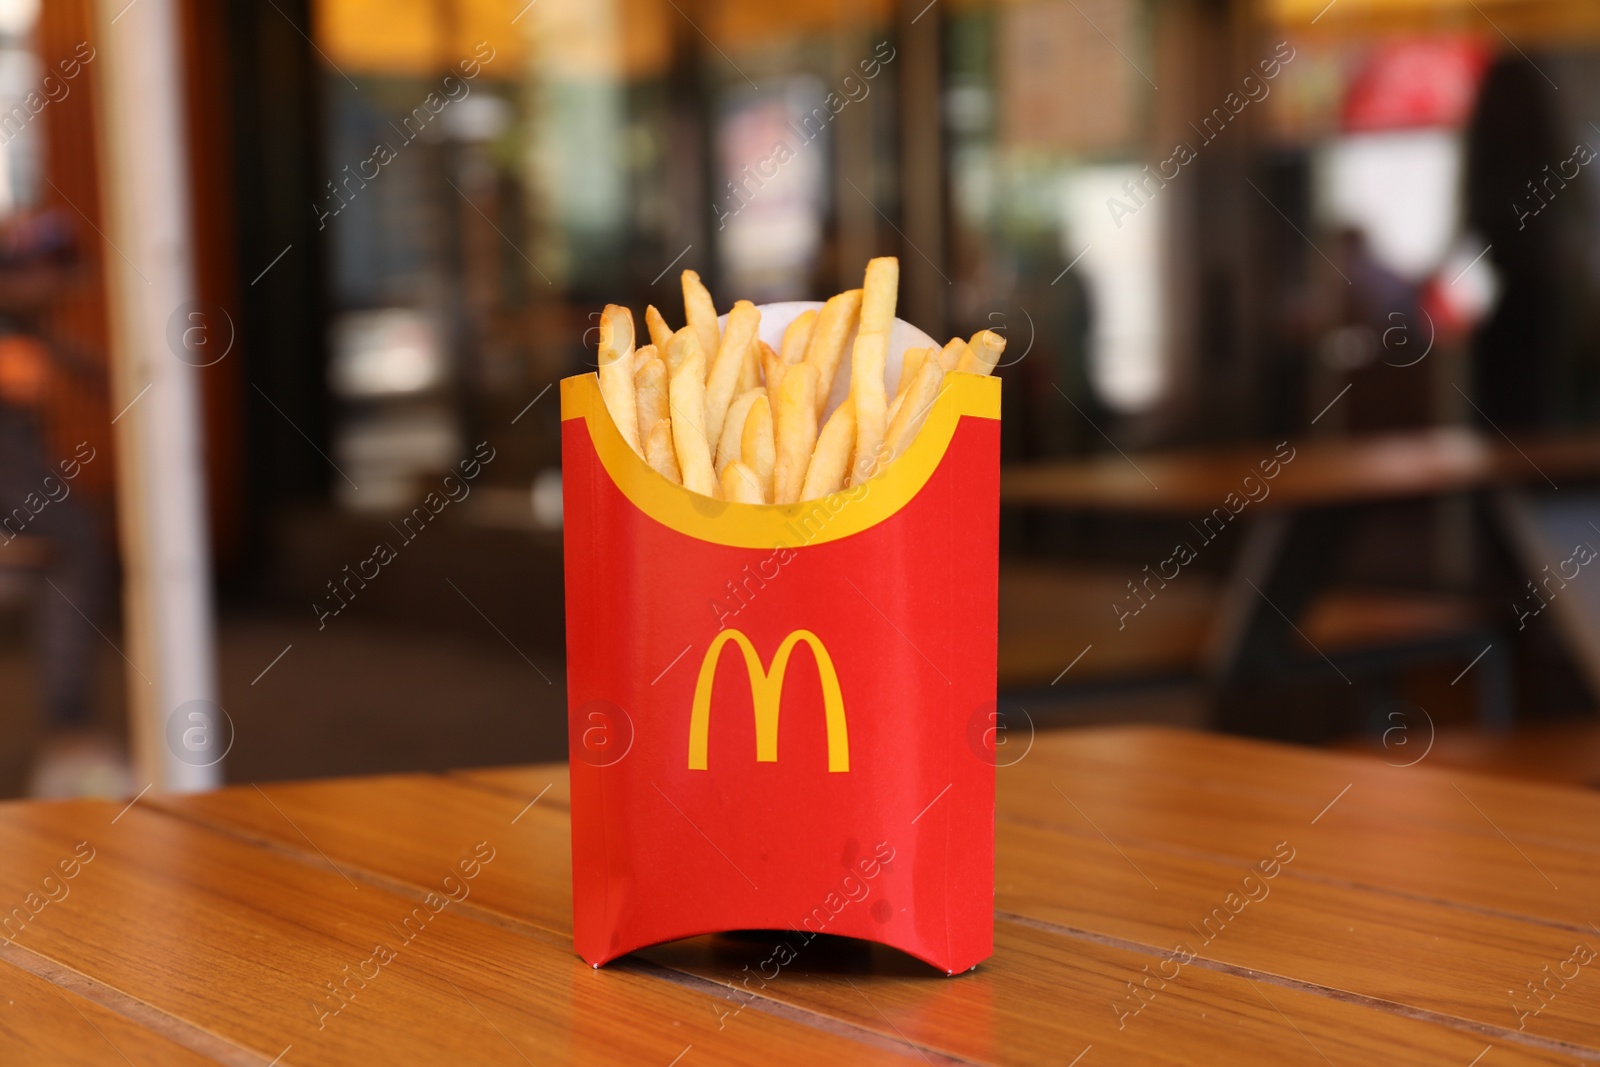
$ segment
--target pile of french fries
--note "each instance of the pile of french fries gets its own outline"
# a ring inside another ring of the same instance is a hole
[[[955,337],[941,349],[915,348],[905,351],[897,389],[889,397],[885,372],[898,289],[898,260],[887,256],[868,262],[863,287],[835,295],[819,310],[806,310],[789,323],[777,352],[758,337],[761,311],[749,301],[735,302],[722,329],[711,295],[692,269],[681,274],[687,325],[673,332],[653,305],[644,314],[650,342],[636,348],[633,312],[611,304],[601,314],[598,358],[600,387],[609,412],[626,441],[657,473],[700,494],[740,503],[785,504],[822,497],[880,474],[914,440],[950,371],[990,375],[1005,346],[1003,335],[982,329],[967,342]],[[857,334],[850,354],[850,388],[848,396],[818,429],[851,331]]]

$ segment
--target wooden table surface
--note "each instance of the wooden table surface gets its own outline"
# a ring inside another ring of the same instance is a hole
[[[239,787],[204,795],[144,796],[129,806],[94,802],[0,805],[0,901],[11,919],[0,947],[0,1064],[355,1064],[733,1063],[1232,1064],[1419,1064],[1459,1067],[1600,1062],[1600,794],[1375,760],[1148,727],[1040,734],[1023,757],[999,770],[995,956],[972,973],[950,979],[890,950],[819,940],[765,986],[747,976],[770,953],[773,934],[702,938],[655,948],[594,972],[571,952],[567,776],[564,765]],[[1427,738],[1396,739],[1391,762],[1416,760]]]
[[[1548,488],[1563,482],[1600,479],[1600,436],[1592,433],[1509,440],[1495,435],[1454,428],[1398,434],[1291,442],[1292,460],[1282,463],[1274,441],[1221,448],[1098,456],[1091,459],[1008,465],[1002,472],[1001,503],[1069,509],[1175,515],[1202,515],[1222,506],[1228,493],[1261,496],[1245,508],[1251,512],[1376,502],[1520,485]],[[1260,488],[1263,461],[1280,460],[1277,476]],[[1257,480],[1246,487],[1243,478],[1252,475]]]

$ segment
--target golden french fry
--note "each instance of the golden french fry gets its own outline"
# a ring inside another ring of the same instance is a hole
[[[902,360],[902,365],[895,395],[896,399],[903,396],[910,384],[915,378],[917,373],[924,361],[930,357],[931,351],[926,348],[910,348],[905,351]]]
[[[774,504],[794,503],[798,500],[817,435],[815,397],[819,376],[818,370],[807,362],[789,367],[784,376],[775,423]]]
[[[669,417],[668,387],[668,374],[665,362],[659,358],[652,358],[637,371],[634,380],[638,417],[637,425],[646,433],[651,432],[658,421]],[[655,352],[654,346],[646,346],[640,351]]]
[[[818,315],[817,309],[809,309],[796,316],[785,329],[781,346],[781,358],[785,364],[794,364],[803,360],[814,333]]]
[[[866,270],[858,333],[852,352],[851,377],[851,395],[854,400],[856,427],[855,468],[852,472],[851,484],[859,484],[875,472],[879,451],[884,441],[887,405],[884,375],[890,332],[894,319],[898,282],[898,260],[893,257],[879,257],[869,261]]]
[[[918,371],[925,361],[929,359],[937,360],[938,356],[933,350],[925,348],[909,348],[903,355],[900,375],[895,395],[888,408],[886,415],[886,426],[892,425],[901,407],[907,390],[915,378]]]
[[[1005,347],[1005,337],[995,331],[984,329],[974,334],[961,357],[955,369],[959,371],[987,375],[992,373],[993,369]]]
[[[670,421],[672,437],[683,484],[690,489],[708,496],[716,496],[717,486],[704,424],[705,395],[704,372],[704,357],[692,327],[685,327],[674,335],[671,345],[685,353],[669,378]]]
[[[741,441],[745,420],[752,407],[766,392],[763,386],[742,393],[729,405],[722,432],[719,438],[714,460],[715,469],[719,477],[728,463],[742,459]]]
[[[900,408],[889,425],[886,433],[884,453],[884,466],[903,453],[920,429],[939,394],[945,373],[935,360],[924,362],[916,377],[902,396]]]
[[[800,500],[816,499],[838,491],[843,488],[854,446],[855,424],[853,403],[847,398],[831,415],[818,437],[801,489]]]
[[[754,341],[753,349],[757,357],[758,366],[764,377],[766,369],[772,361],[782,362],[778,353],[766,342],[758,336]]]
[[[603,398],[617,428],[629,445],[642,456],[634,391],[634,325],[631,310],[609,303],[602,313],[600,321],[598,356],[600,385]]]
[[[960,338],[952,338],[937,355],[938,362],[944,370],[949,371],[957,369],[957,365],[967,349],[967,342]]]
[[[815,404],[815,417],[819,419],[829,397],[846,342],[861,310],[863,291],[858,289],[838,294],[828,300],[818,315],[810,342],[807,347],[804,362],[817,368],[818,376]],[[776,421],[782,423],[781,414]]]
[[[777,397],[780,389],[784,371],[788,365],[763,342],[761,346],[762,350],[762,363],[766,388],[770,397]]]
[[[741,365],[736,393],[742,393],[762,385],[761,349],[764,344],[758,337],[753,337],[751,343],[745,347],[745,357]]]
[[[647,331],[654,346],[663,354],[674,332],[667,326],[664,319],[654,305],[647,305],[645,316]]]
[[[721,480],[724,499],[733,502],[753,504],[765,503],[757,475],[745,464],[735,460],[724,469]]]
[[[720,347],[720,331],[717,323],[718,317],[711,296],[694,270],[684,270],[681,276],[681,280],[687,323],[689,327],[695,330],[703,354],[708,363],[707,371],[711,370],[711,362],[718,356]]]
[[[771,502],[774,498],[774,476],[776,457],[775,435],[769,396],[764,393],[756,398],[743,422],[739,462],[748,467],[754,472],[760,484],[763,502]]]
[[[636,349],[633,359],[633,372],[636,377],[646,364],[659,357],[660,353],[654,344],[647,344]],[[650,424],[640,423],[641,439]]]
[[[690,355],[691,351],[699,351],[698,338],[691,327],[686,327],[673,333],[669,339],[666,348],[661,351],[667,367],[669,378],[674,374],[685,359]],[[694,341],[692,347],[689,342],[692,337]]]
[[[719,441],[729,405],[735,394],[749,349],[754,342],[760,319],[760,313],[752,302],[741,300],[735,304],[728,317],[726,330],[721,339],[721,347],[715,354],[715,361],[709,369],[706,379],[705,426],[709,441]]]
[[[645,459],[652,468],[672,482],[681,484],[681,477],[673,446],[671,425],[669,419],[660,419],[653,424],[645,440]]]

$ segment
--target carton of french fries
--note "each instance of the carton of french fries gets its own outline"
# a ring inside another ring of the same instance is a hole
[[[867,264],[862,286],[818,303],[755,304],[715,299],[692,270],[682,273],[686,322],[610,304],[599,316],[597,371],[562,381],[563,472],[575,950],[595,966],[647,945],[700,934],[763,928],[798,956],[818,933],[887,943],[954,975],[992,953],[999,383],[991,374],[1005,341],[991,330],[941,344],[895,316],[899,264],[886,257]]]

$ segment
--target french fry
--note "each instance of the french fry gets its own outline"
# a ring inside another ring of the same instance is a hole
[[[660,353],[654,344],[647,344],[636,349],[633,359],[633,371],[636,377],[641,369],[653,359],[659,358]],[[640,423],[641,439],[646,432],[648,424]]]
[[[750,343],[745,346],[745,356],[741,365],[736,393],[742,393],[762,385],[761,349],[765,344],[757,337],[753,337]]]
[[[807,346],[804,361],[816,368],[818,375],[814,414],[819,420],[829,397],[846,341],[861,310],[863,291],[858,289],[838,294],[828,300],[818,315],[810,342]],[[782,423],[781,414],[774,422]]]
[[[600,322],[598,356],[600,388],[608,410],[621,435],[635,451],[642,456],[634,391],[634,325],[631,310],[609,303],[602,313]]]
[[[735,460],[724,469],[721,480],[724,499],[733,502],[753,504],[765,503],[757,475],[745,464]]]
[[[924,362],[917,375],[900,399],[900,408],[887,428],[884,452],[884,466],[903,453],[920,429],[939,394],[945,373],[935,360]]]
[[[669,380],[669,401],[672,414],[670,422],[674,447],[683,485],[696,492],[715,497],[717,488],[704,422],[705,399],[704,356],[693,328],[686,327],[675,334],[669,348],[677,348],[684,353]]]
[[[749,301],[737,301],[720,327],[712,297],[694,270],[681,272],[687,325],[674,332],[654,305],[646,306],[645,321],[651,343],[639,347],[631,311],[609,304],[601,315],[600,381],[603,400],[621,434],[657,473],[704,495],[736,502],[786,504],[818,498],[868,480],[910,447],[942,390],[947,371],[991,374],[1006,346],[1003,334],[981,329],[968,340],[954,338],[940,349],[916,347],[905,351],[892,395],[885,380],[889,341],[895,321],[899,275],[898,259],[882,257],[869,260],[862,284],[794,317],[786,326],[778,350],[760,338],[761,310]],[[848,397],[819,429],[851,337]]]
[[[851,394],[854,401],[856,427],[855,468],[852,472],[851,484],[859,484],[874,473],[886,430],[886,402],[884,374],[890,331],[894,320],[898,283],[898,261],[891,256],[869,260],[866,270],[858,334],[852,351]]]
[[[776,458],[775,437],[769,396],[764,393],[756,398],[743,422],[739,462],[748,467],[754,472],[760,484],[763,502],[771,502],[774,498],[774,475]]]
[[[647,331],[653,344],[663,355],[672,336],[673,332],[667,325],[664,319],[654,305],[647,305],[645,316]]]
[[[896,399],[903,396],[912,381],[925,360],[929,358],[931,351],[926,348],[908,348],[903,355],[901,371],[895,395]]]
[[[712,363],[719,353],[720,345],[720,331],[717,324],[718,316],[710,294],[694,270],[684,270],[680,276],[688,326],[695,330],[703,354],[708,364],[706,369],[709,373]]]
[[[652,432],[656,423],[669,417],[668,386],[668,374],[665,362],[659,358],[652,358],[635,373],[634,386],[637,403],[637,424],[645,433]],[[655,346],[645,346],[641,351],[655,353]]]
[[[693,352],[699,352],[698,339],[692,328],[686,327],[677,331],[672,335],[664,352],[664,358],[670,379],[682,363]]]
[[[738,301],[729,314],[726,329],[714,362],[708,371],[706,382],[705,425],[709,440],[719,441],[729,405],[735,394],[749,349],[754,342],[761,314],[750,301]]]
[[[930,358],[937,359],[937,354],[926,348],[909,348],[903,355],[900,375],[895,395],[889,405],[886,417],[886,425],[892,425],[896,415],[900,409],[907,390],[923,363]]]
[[[819,313],[814,309],[809,309],[796,316],[786,328],[782,339],[780,356],[785,364],[797,363],[804,359],[816,326]]]
[[[987,375],[991,374],[1006,345],[1005,337],[995,331],[984,329],[974,334],[961,357],[955,369],[959,371]]]
[[[764,387],[758,386],[740,394],[729,406],[714,458],[715,469],[719,477],[728,463],[743,459],[741,446],[744,423],[752,407],[765,393]]]
[[[937,358],[942,368],[947,371],[955,370],[959,361],[966,351],[968,342],[958,337],[950,340],[938,354]]]
[[[675,483],[681,484],[681,477],[673,446],[671,425],[669,419],[661,419],[653,424],[647,435],[644,447],[646,462],[662,476]]]
[[[762,364],[765,383],[770,397],[777,397],[781,386],[783,374],[788,365],[764,342],[760,342]]]
[[[819,377],[817,369],[808,363],[801,363],[791,367],[785,372],[775,422],[774,504],[786,504],[798,501],[817,435],[815,398]]]
[[[847,399],[836,408],[819,434],[800,494],[800,500],[813,500],[838,491],[843,488],[854,446],[855,424],[853,403]]]

